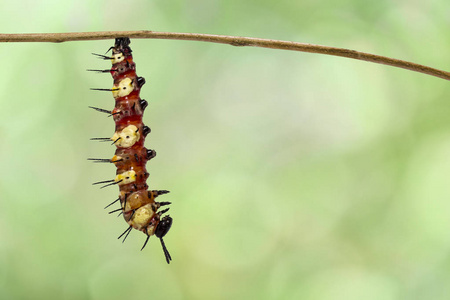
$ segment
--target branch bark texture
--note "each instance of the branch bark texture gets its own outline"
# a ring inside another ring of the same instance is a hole
[[[246,37],[191,33],[157,32],[144,30],[142,31],[122,31],[100,32],[49,33],[39,34],[0,34],[0,42],[48,42],[59,43],[69,41],[98,40],[107,39],[112,39],[118,37],[128,37],[136,39],[162,39],[183,40],[198,41],[227,44],[241,47],[248,46],[296,51],[323,54],[343,57],[366,61],[374,63],[388,65],[413,71],[445,79],[450,81],[450,72],[445,71],[406,61],[353,50],[347,49],[310,44],[287,41]]]

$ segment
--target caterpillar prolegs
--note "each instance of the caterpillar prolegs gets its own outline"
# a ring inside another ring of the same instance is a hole
[[[105,184],[101,188],[113,185],[118,185],[120,191],[118,199],[111,203],[106,208],[120,200],[121,208],[111,212],[120,212],[129,226],[118,238],[124,236],[123,243],[130,232],[134,229],[141,231],[147,235],[145,242],[141,250],[146,246],[150,236],[155,235],[160,240],[167,263],[171,262],[171,257],[165,245],[163,238],[171,227],[173,219],[168,215],[162,216],[169,208],[158,211],[160,207],[172,204],[168,202],[156,202],[155,198],[169,192],[165,190],[148,190],[147,179],[150,175],[146,170],[146,162],[156,156],[156,151],[144,148],[145,137],[150,133],[150,128],[142,123],[143,113],[148,104],[146,100],[141,99],[139,95],[141,87],[145,84],[145,78],[136,76],[136,70],[129,45],[129,38],[116,38],[115,43],[107,52],[112,51],[112,56],[93,54],[103,59],[112,61],[112,66],[111,70],[88,70],[103,73],[111,73],[114,83],[112,89],[92,89],[103,91],[111,91],[115,100],[115,108],[111,111],[95,107],[90,107],[97,111],[109,114],[115,120],[115,134],[110,138],[95,138],[91,139],[106,142],[112,142],[116,147],[115,155],[110,159],[88,158],[95,162],[113,163],[117,168],[115,179],[97,182],[93,184]]]

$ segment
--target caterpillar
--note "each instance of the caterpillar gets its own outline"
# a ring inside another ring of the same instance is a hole
[[[87,70],[99,73],[110,73],[113,78],[113,89],[103,89],[95,88],[91,90],[110,91],[115,99],[115,106],[112,111],[105,109],[89,106],[93,109],[113,117],[115,124],[115,134],[110,138],[92,138],[91,140],[106,142],[110,141],[116,148],[115,154],[111,159],[93,158],[87,158],[93,162],[104,163],[113,163],[117,169],[115,179],[96,182],[92,185],[105,184],[101,188],[114,185],[118,185],[120,191],[117,199],[105,207],[105,209],[120,201],[121,208],[112,211],[109,213],[120,212],[129,226],[118,238],[124,237],[122,243],[124,242],[133,228],[143,232],[147,236],[141,251],[145,248],[150,237],[154,235],[160,240],[167,263],[172,260],[163,239],[170,229],[173,221],[169,215],[161,216],[169,210],[169,208],[158,211],[160,207],[172,204],[168,202],[156,202],[154,198],[170,192],[166,190],[148,190],[147,179],[149,175],[146,169],[146,163],[157,155],[155,151],[144,147],[145,137],[152,131],[142,121],[144,111],[149,102],[139,97],[141,87],[145,84],[145,78],[136,76],[136,69],[129,45],[131,40],[127,37],[115,38],[115,44],[104,55],[92,53],[103,60],[111,60],[112,64],[111,69],[101,70]],[[112,51],[112,56],[105,55]]]

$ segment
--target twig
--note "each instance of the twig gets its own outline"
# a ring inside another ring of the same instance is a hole
[[[426,74],[448,80],[450,80],[450,72],[445,71],[414,63],[387,57],[341,48],[286,41],[256,38],[218,35],[190,33],[157,32],[144,30],[142,31],[122,31],[100,32],[49,33],[39,34],[0,34],[0,42],[51,42],[58,43],[68,41],[95,40],[110,39],[117,37],[127,37],[139,39],[161,39],[188,40],[227,44],[234,46],[250,46],[277,49],[316,53],[344,57],[392,66]]]

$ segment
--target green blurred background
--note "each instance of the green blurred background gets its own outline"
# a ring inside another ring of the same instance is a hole
[[[145,144],[159,153],[148,165],[150,188],[171,190],[162,200],[173,202],[170,213],[175,223],[165,239],[174,261],[167,266],[158,240],[152,238],[144,251],[139,251],[146,236],[134,231],[123,245],[117,238],[127,227],[124,221],[102,209],[117,197],[117,187],[99,190],[92,182],[114,178],[115,167],[88,163],[87,157],[110,158],[115,147],[90,141],[90,137],[111,136],[115,126],[111,119],[87,107],[113,108],[112,95],[88,90],[92,87],[110,88],[111,76],[85,72],[90,68],[109,68],[109,64],[89,54],[106,52],[114,40],[61,43],[1,43],[0,109],[0,299],[413,299],[450,299],[450,259],[450,82],[401,69],[323,55],[172,40],[131,40],[138,73],[148,80],[141,94],[150,104],[143,120],[153,129]],[[450,2],[446,0],[414,1],[289,1],[285,0],[197,1],[51,1],[1,1],[0,26],[2,33],[105,31],[110,30],[146,30],[224,34],[279,39],[348,48],[403,59],[450,71]]]

